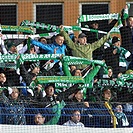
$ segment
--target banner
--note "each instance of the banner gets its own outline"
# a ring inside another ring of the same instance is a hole
[[[24,61],[31,61],[46,60],[51,60],[49,59],[54,60],[55,60],[61,56],[61,54],[3,54],[4,55],[0,55],[0,63],[7,62],[16,62],[16,59],[18,55],[20,55],[20,58]]]
[[[122,86],[123,87],[127,88],[127,91],[130,91],[128,92],[132,91],[133,87],[133,81],[132,83],[133,79],[133,75],[131,74],[123,74],[121,77],[116,79],[116,81],[107,79],[100,79],[96,82],[98,83],[94,85],[94,88],[101,88],[107,86],[111,86],[109,87],[115,88],[119,90],[121,90]]]
[[[133,74],[123,74],[119,77],[121,78],[118,78],[118,80],[123,81],[127,81],[133,79]]]
[[[25,61],[33,61],[46,60],[56,60],[60,58],[61,54],[20,54],[22,60]]]
[[[32,35],[22,34],[3,34],[2,38],[3,40],[8,39],[27,39],[29,37],[34,38],[32,39],[37,38],[43,37],[47,38],[51,38],[52,36],[58,34],[56,32],[52,32],[50,33],[45,33]]]
[[[9,62],[16,62],[16,59],[18,55],[16,54],[2,54],[4,55],[0,55],[0,63]]]
[[[59,59],[60,60],[61,55],[62,57],[61,61],[64,62],[65,62],[69,65],[76,64],[76,65],[81,64],[93,64],[102,66],[106,67],[106,66],[105,62],[98,60],[89,60],[85,58],[76,57],[70,56],[62,56],[62,54],[2,54],[4,55],[0,55],[0,63],[7,62],[16,62],[17,55],[18,56],[20,56],[20,59],[23,61],[32,61],[47,60],[55,60]]]
[[[55,83],[55,88],[69,88],[73,86],[75,84],[69,83],[59,83],[61,82],[57,83],[59,82]],[[89,88],[91,86],[89,84],[85,83],[83,84],[79,84],[79,87],[77,88]]]
[[[58,33],[60,32],[60,30],[59,26],[47,24],[38,22],[34,22],[26,20],[25,20],[21,22],[21,26],[29,26],[37,29],[41,29],[44,30],[44,29],[48,31],[52,31]],[[106,34],[108,33],[103,31],[91,29],[85,28],[80,27],[80,26],[75,25],[73,26],[64,26],[64,30],[67,31],[67,32],[72,30],[73,31],[81,31],[81,30],[93,32]]]
[[[35,38],[45,37],[46,38],[50,38],[54,35],[59,34],[56,32],[53,32],[49,33],[44,33],[32,35],[22,34],[3,34],[2,39],[5,39],[3,40],[8,39],[27,39],[28,37]],[[97,30],[96,30],[85,28],[81,28],[81,30],[93,32],[105,34],[106,34],[108,33],[103,31]],[[120,31],[118,27],[113,27],[110,32],[111,34],[116,33],[120,34]],[[68,29],[66,30],[74,30],[74,27],[70,26],[66,26],[64,27]]]
[[[91,15],[82,15],[78,18],[77,22],[78,20],[78,23],[90,21],[100,20],[104,20],[117,19],[118,21],[119,13],[114,13],[112,14],[105,14]]]
[[[51,83],[75,83],[73,84],[78,83],[85,83],[84,79],[80,76],[37,76],[36,81],[34,81],[38,84]]]
[[[62,61],[67,63],[69,65],[76,64],[74,65],[86,64],[90,65],[89,64],[95,65],[93,64],[102,66],[106,67],[106,66],[105,62],[104,62],[100,60],[89,60],[86,58],[77,57],[69,56],[63,56],[62,59]]]
[[[33,34],[33,32],[30,27],[20,26],[11,26],[5,25],[1,25],[2,32],[3,31],[10,31],[19,32],[23,32]]]
[[[0,64],[0,68],[11,68],[16,69],[16,65],[17,64],[8,62],[4,63],[5,62],[1,63]]]
[[[27,36],[29,35],[19,34],[3,34],[2,38],[3,40],[8,39],[27,39]]]
[[[22,21],[20,25],[23,26],[29,26],[27,27],[31,26],[29,27],[35,27],[33,28],[39,29],[39,28],[43,30],[46,29],[48,31],[52,30],[50,31],[57,31],[55,30],[59,29],[59,27],[55,25],[45,24],[46,23],[35,22],[27,20],[23,20],[25,21]]]

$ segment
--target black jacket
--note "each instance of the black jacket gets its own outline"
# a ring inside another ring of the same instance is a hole
[[[63,92],[56,94],[58,95],[54,95],[50,97],[46,95],[43,99],[42,97],[42,104],[39,104],[43,106],[41,107],[47,107],[52,106],[58,101],[63,101],[61,100],[67,101],[69,96],[70,95],[75,92],[75,89],[76,91],[79,85],[77,84],[75,84],[75,85],[71,87],[65,91],[61,91]]]
[[[133,53],[133,40],[132,31],[130,27],[128,26],[124,26],[120,28],[121,37],[122,43],[122,47],[124,47],[124,48],[132,53]]]
[[[113,51],[114,49],[112,45],[111,47],[110,47],[105,50],[103,59],[104,59],[107,66],[111,66],[113,69],[114,76],[116,76],[119,72],[119,54],[115,54],[114,56]]]

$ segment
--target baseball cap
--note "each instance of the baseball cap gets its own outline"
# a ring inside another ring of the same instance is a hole
[[[78,38],[88,37],[83,33],[80,33],[78,36]]]
[[[116,43],[116,42],[120,41],[120,38],[119,38],[115,36],[112,38],[112,44]]]

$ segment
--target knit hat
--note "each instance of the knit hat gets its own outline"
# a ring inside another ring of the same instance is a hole
[[[78,39],[79,38],[87,37],[88,36],[83,33],[81,33],[78,35]]]
[[[120,41],[120,38],[119,38],[115,36],[112,38],[112,44],[116,43],[116,42]]]

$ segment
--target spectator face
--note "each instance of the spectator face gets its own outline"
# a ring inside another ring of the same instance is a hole
[[[112,69],[108,69],[108,75],[110,78],[113,74],[113,73]]]
[[[133,70],[132,72],[129,73],[132,74],[133,74]]]
[[[53,86],[48,86],[45,91],[47,96],[53,96],[54,92],[54,90]]]
[[[17,48],[13,45],[10,49],[11,52],[13,53],[17,53]]]
[[[128,23],[131,28],[133,27],[133,17],[131,17],[128,19]]]
[[[12,88],[12,92],[11,95],[12,99],[17,100],[19,95],[19,92],[17,88]]]
[[[110,89],[108,89],[104,91],[103,94],[104,99],[108,101],[111,99],[111,93]]]
[[[75,98],[79,101],[81,101],[83,98],[83,93],[80,91],[79,91],[75,94]]]
[[[61,46],[62,46],[62,45],[64,41],[64,37],[60,36],[57,36],[55,39],[56,43]]]
[[[37,114],[35,117],[35,124],[39,125],[43,125],[45,120],[45,119],[41,114]]]
[[[119,40],[117,43],[116,41],[113,45],[117,47],[120,47],[121,46],[121,42]]]
[[[6,81],[6,77],[4,73],[1,73],[0,76],[0,81],[1,83],[5,83]]]
[[[117,77],[120,78],[122,75],[122,73],[119,73]]]
[[[40,41],[41,43],[46,44],[47,44],[47,40],[44,38],[43,37]]]
[[[122,110],[123,110],[121,105],[118,105],[116,108],[117,113],[118,112],[122,112]]]
[[[78,38],[78,40],[80,44],[81,45],[85,45],[87,42],[87,38],[85,37],[81,38]]]
[[[36,80],[36,76],[34,76],[33,78],[32,76],[32,81]]]
[[[35,67],[32,71],[32,73],[36,73],[34,74],[38,75],[40,71],[40,68],[39,67]]]
[[[91,26],[92,28],[97,29],[99,28],[99,24],[97,23],[93,23]]]
[[[71,72],[76,69],[76,66],[70,66],[70,70]]]
[[[35,48],[34,47],[30,49],[30,54],[36,54]]]
[[[79,111],[75,111],[73,114],[73,116],[71,118],[72,121],[76,123],[78,123],[79,122],[81,118],[80,113]]]
[[[82,76],[81,71],[80,70],[76,70],[74,76]]]
[[[127,70],[125,74],[133,74],[133,70],[129,69],[130,70]]]

